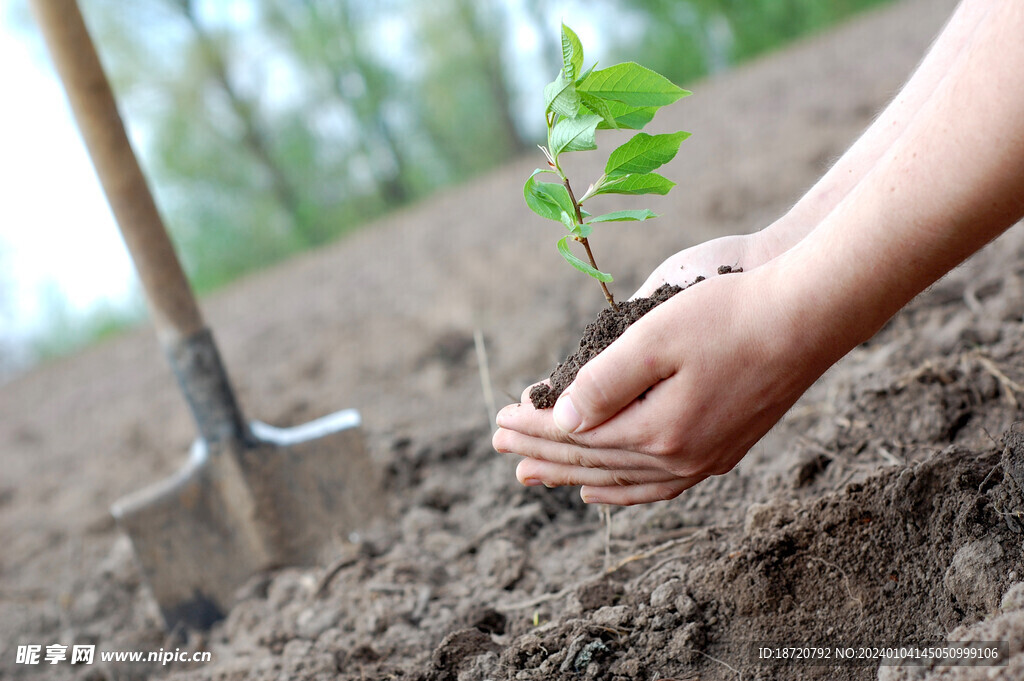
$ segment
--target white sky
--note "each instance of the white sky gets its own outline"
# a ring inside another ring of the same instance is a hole
[[[9,11],[0,11],[0,84],[6,101],[0,109],[0,272],[0,337],[23,337],[45,325],[46,300],[61,292],[72,311],[84,310],[104,300],[122,304],[131,297],[135,279],[128,256],[74,124],[65,98],[39,41],[33,43],[11,23]]]

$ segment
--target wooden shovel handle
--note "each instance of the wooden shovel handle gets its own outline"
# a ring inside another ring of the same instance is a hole
[[[32,0],[31,4],[64,87],[80,131],[143,286],[161,344],[168,347],[204,329],[202,317],[127,136],[111,89],[79,9],[75,0]]]

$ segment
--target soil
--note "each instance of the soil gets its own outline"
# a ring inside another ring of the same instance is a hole
[[[1018,426],[1024,394],[1024,235],[1019,225],[916,299],[878,334],[831,369],[733,471],[700,484],[672,502],[602,512],[582,503],[575,489],[524,488],[515,481],[513,460],[490,449],[493,409],[480,377],[490,375],[489,391],[516,395],[571,349],[577,331],[603,305],[600,293],[582,297],[577,274],[538,246],[537,226],[514,189],[534,166],[528,158],[327,248],[240,283],[203,303],[247,413],[277,425],[299,424],[340,408],[358,406],[373,459],[383,469],[390,516],[335,543],[317,564],[254,575],[227,618],[208,632],[166,631],[108,508],[117,498],[170,475],[184,462],[194,431],[150,330],[142,329],[24,376],[0,388],[0,678],[237,680],[476,679],[1018,679],[1024,677],[1024,436]],[[601,236],[624,286],[636,285],[664,256],[701,239],[757,228],[782,212],[857,135],[910,71],[954,4],[924,0],[900,4],[706,83],[663,125],[695,132],[667,174],[691,179],[658,212],[688,217],[685,235],[667,221],[646,229],[644,240],[612,230]],[[1007,640],[1009,663],[1000,668],[768,665],[753,656],[757,642],[865,646],[949,640]],[[211,663],[17,664],[16,646],[95,643],[98,651],[209,650]],[[485,342],[487,365],[474,350],[474,338]]]
[[[581,368],[623,334],[626,329],[653,309],[684,289],[679,286],[664,284],[650,296],[619,302],[616,309],[606,308],[599,313],[595,320],[588,324],[585,328],[576,351],[559,364],[551,374],[547,382],[539,383],[532,388],[529,396],[534,408],[541,409],[552,407],[559,396],[572,382]]]
[[[539,383],[532,387],[529,395],[532,405],[538,409],[552,408],[561,394],[573,381],[581,368],[620,337],[630,326],[656,307],[687,288],[703,281],[705,277],[699,276],[685,287],[665,284],[660,287],[649,297],[641,297],[617,303],[615,308],[605,308],[585,328],[576,350],[554,369],[546,382]],[[718,275],[743,272],[742,267],[722,265],[717,268]]]

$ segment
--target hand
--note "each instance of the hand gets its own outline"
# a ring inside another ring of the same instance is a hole
[[[711,240],[681,251],[671,256],[659,265],[632,297],[649,297],[662,285],[666,283],[685,287],[701,277],[707,279],[718,275],[719,266],[742,267],[745,271],[749,271],[769,260],[771,256],[766,246],[765,231],[752,234],[727,236]]]
[[[517,477],[524,485],[581,485],[584,501],[626,505],[670,499],[709,476],[728,472],[836,358],[835,350],[819,344],[803,325],[803,312],[792,305],[779,267],[764,266],[749,272],[715,277],[677,295],[647,314],[583,369],[552,410],[535,410],[527,399],[501,410],[493,443],[496,450],[526,457],[518,464]]]
[[[961,4],[960,8],[911,82],[865,135],[784,219],[752,241],[763,240],[740,274],[713,277],[654,309],[587,365],[551,411],[538,411],[525,404],[507,406],[499,415],[495,449],[525,456],[516,473],[525,484],[581,485],[585,501],[628,504],[672,498],[707,476],[729,471],[828,366],[872,334],[916,294],[1024,216],[1024,125],[1019,113],[1024,106],[1024,44],[1018,38],[1024,28],[1024,5],[982,2]],[[724,252],[751,244],[726,242],[693,249],[663,264],[642,289],[716,270]]]

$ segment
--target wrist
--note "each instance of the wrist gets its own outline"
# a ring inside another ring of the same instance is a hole
[[[827,196],[823,196],[821,191],[812,190],[774,222],[764,229],[757,233],[763,249],[769,260],[783,254],[796,245],[814,230],[817,225],[828,215],[830,207],[827,203]]]
[[[870,339],[907,300],[887,288],[883,278],[877,274],[879,268],[850,256],[849,250],[816,234],[794,246],[771,263],[771,279],[769,284],[776,293],[790,332],[789,341],[798,347],[808,363],[820,374],[858,345]]]

